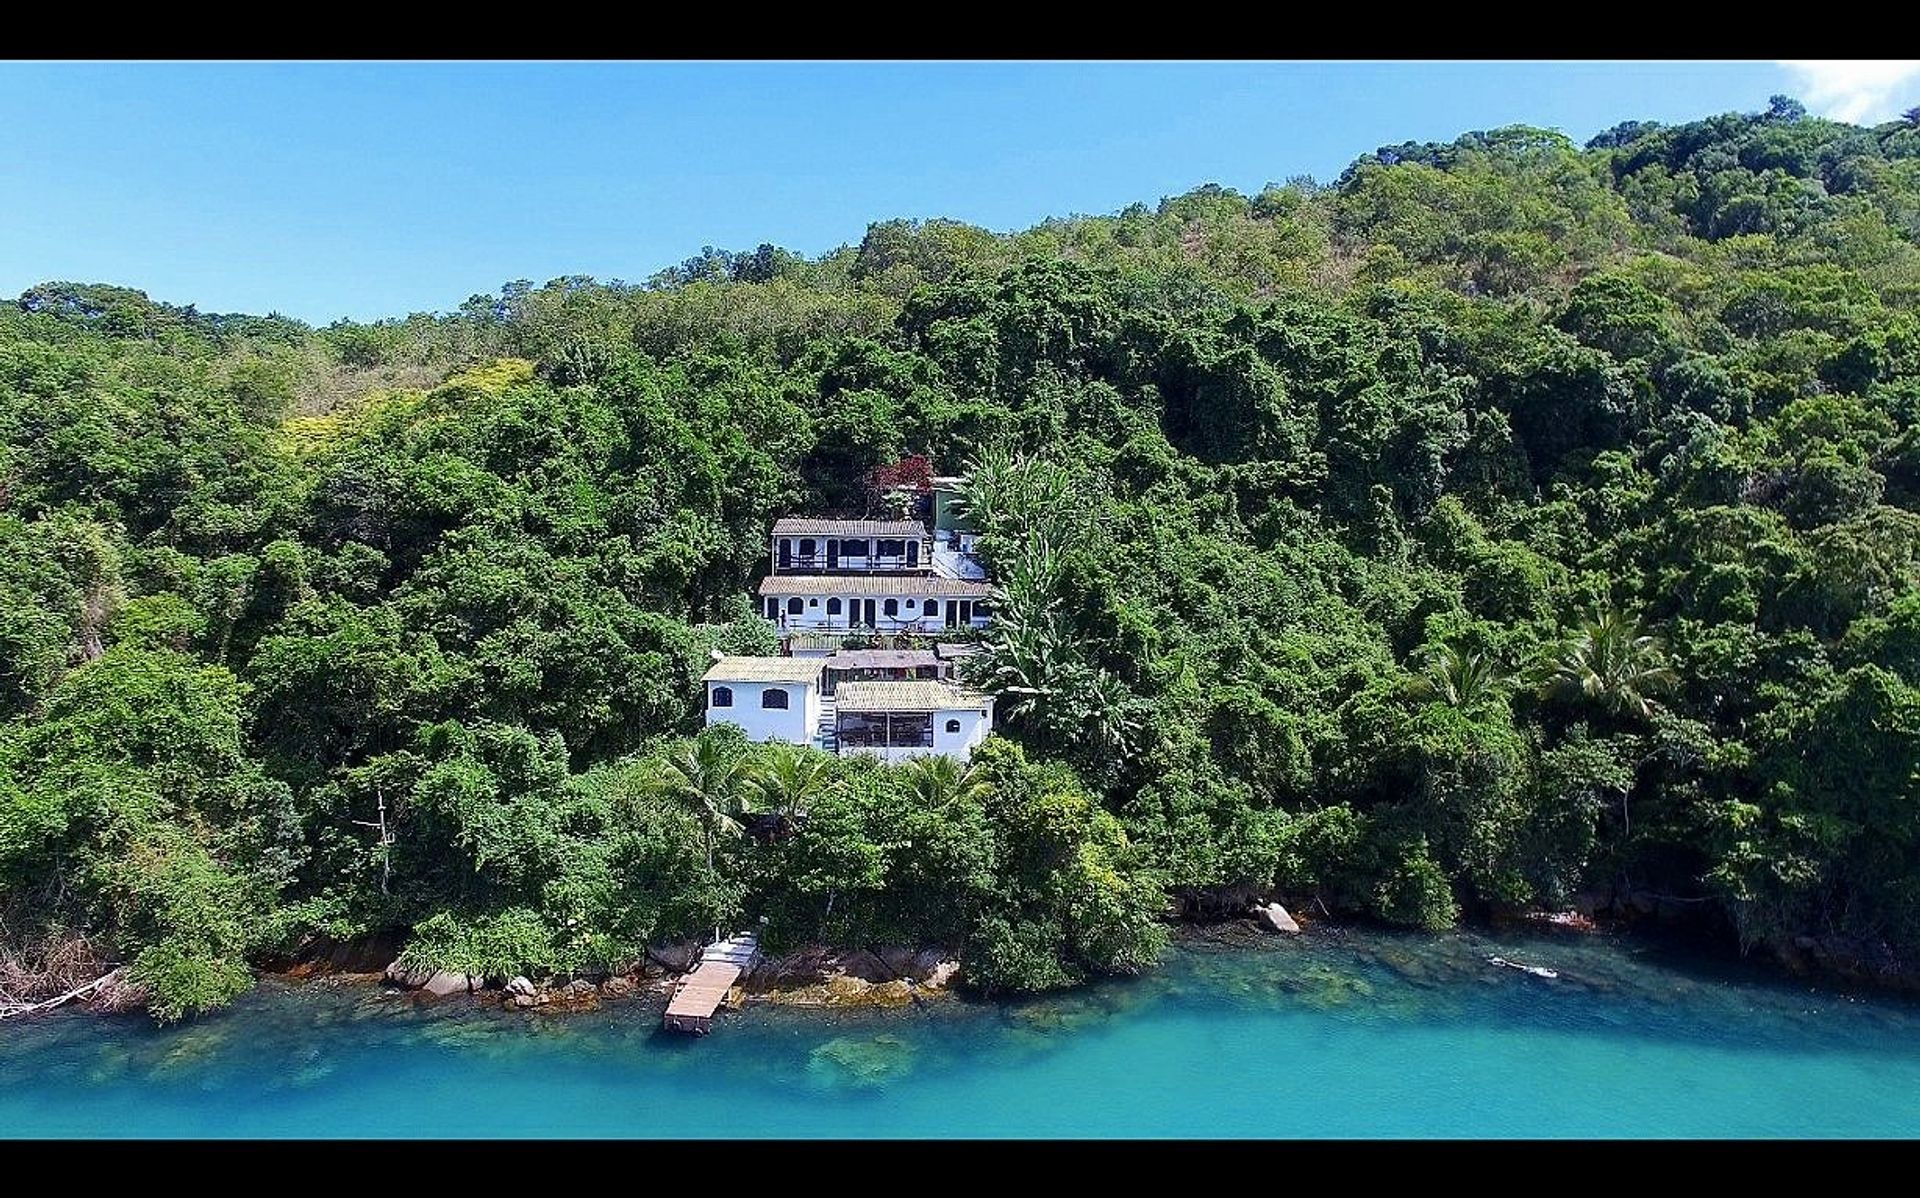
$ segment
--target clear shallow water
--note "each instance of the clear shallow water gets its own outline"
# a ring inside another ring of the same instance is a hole
[[[1898,1000],[1854,998],[1723,965],[1677,964],[1651,946],[1591,937],[1433,939],[1351,933],[1239,947],[1190,943],[1149,978],[1015,1007],[946,1002],[901,1012],[825,1013],[758,1007],[724,1017],[715,1034],[697,1042],[657,1033],[658,1004],[637,1001],[565,1018],[510,1014],[462,1000],[427,1006],[362,987],[270,983],[228,1013],[179,1029],[78,1014],[0,1029],[0,1136],[1682,1136],[1907,1136],[1920,1134],[1920,1006]],[[1556,982],[1486,965],[1491,952],[1560,969]]]

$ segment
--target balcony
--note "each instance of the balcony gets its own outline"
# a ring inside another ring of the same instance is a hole
[[[853,575],[877,573],[927,573],[932,565],[931,558],[901,554],[877,554],[862,556],[829,555],[824,553],[804,554],[796,553],[776,557],[774,574],[812,574]]]
[[[852,635],[864,633],[936,635],[943,631],[963,628],[986,629],[991,625],[991,613],[975,612],[962,619],[942,616],[916,617],[910,613],[892,617],[880,614],[869,620],[851,618],[845,615],[823,615],[813,609],[798,614],[782,611],[768,615],[781,631],[802,632],[840,632]]]
[[[881,714],[844,712],[839,714],[837,724],[837,743],[842,751],[869,749],[874,750],[931,749],[934,743],[933,716],[929,714]]]
[[[856,574],[885,573],[923,573],[930,570],[932,556],[924,539],[908,537],[866,538],[798,537],[781,536],[775,540],[773,548],[773,573]]]

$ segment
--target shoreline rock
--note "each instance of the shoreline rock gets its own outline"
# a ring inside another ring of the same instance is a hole
[[[834,949],[816,945],[803,947],[786,955],[763,959],[744,981],[749,1000],[778,1005],[817,1007],[899,1007],[947,996],[960,975],[960,966],[948,951],[936,946],[885,945],[876,949]]]
[[[1283,905],[1276,901],[1263,906],[1257,905],[1251,909],[1256,922],[1272,933],[1298,935],[1303,931],[1299,924]]]
[[[952,997],[961,969],[950,952],[932,945],[915,949],[900,945],[847,949],[811,945],[760,961],[744,980],[738,996],[743,1002],[811,1008],[895,1008]],[[434,1001],[491,991],[507,1009],[561,1012],[593,1009],[607,1002],[665,998],[678,976],[664,962],[695,960],[697,944],[656,945],[626,969],[598,981],[563,978],[541,983],[522,977],[490,980],[446,971],[411,969],[394,960],[383,973],[346,974],[296,967],[264,971],[297,980],[380,981]],[[1920,966],[1900,960],[1885,944],[1842,936],[1801,934],[1751,945],[1785,974],[1878,992],[1920,993]],[[1573,895],[1566,910],[1497,912],[1468,926],[1521,926],[1540,933],[1669,935],[1698,930],[1700,913],[1666,896],[1586,892]],[[1236,917],[1178,922],[1176,936],[1222,947],[1251,948],[1278,935],[1340,936],[1349,923],[1316,918],[1303,925],[1284,905],[1252,903]],[[143,996],[132,991],[86,1005],[95,1010],[128,1010],[140,1007]],[[1702,941],[1703,954],[1735,952],[1723,940],[1713,938]],[[1282,912],[1294,926],[1290,932],[1277,917]]]

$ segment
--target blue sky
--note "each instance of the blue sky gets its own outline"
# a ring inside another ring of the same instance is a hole
[[[946,216],[1005,231],[1052,215],[1107,212],[1213,181],[1246,191],[1301,173],[1327,180],[1374,146],[1520,122],[1559,128],[1580,141],[1622,119],[1684,120],[1722,111],[1760,109],[1774,92],[1798,94],[1816,110],[1873,121],[1920,102],[1920,63],[1657,63],[708,63],[0,64],[0,295],[53,279],[120,283],[211,311],[282,312],[318,323],[448,309],[507,280],[579,274],[639,280],[710,245],[747,249],[768,241],[812,255],[858,239],[874,219]]]

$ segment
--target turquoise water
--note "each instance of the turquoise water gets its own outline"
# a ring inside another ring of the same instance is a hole
[[[1293,940],[1185,944],[1151,977],[1015,1007],[946,1001],[900,1012],[824,1013],[757,1007],[724,1017],[716,1034],[698,1042],[657,1033],[658,1003],[640,1000],[564,1018],[501,1012],[464,999],[429,1006],[360,986],[269,983],[230,1012],[183,1028],[156,1030],[142,1020],[70,1015],[0,1029],[0,1135],[11,1136],[1663,1136],[1907,1136],[1920,1134],[1920,1006],[1811,989],[1728,964],[1678,963],[1653,946],[1594,937],[1499,939],[1462,935],[1436,939],[1343,933]],[[1552,982],[1485,964],[1494,952],[1561,970]]]

